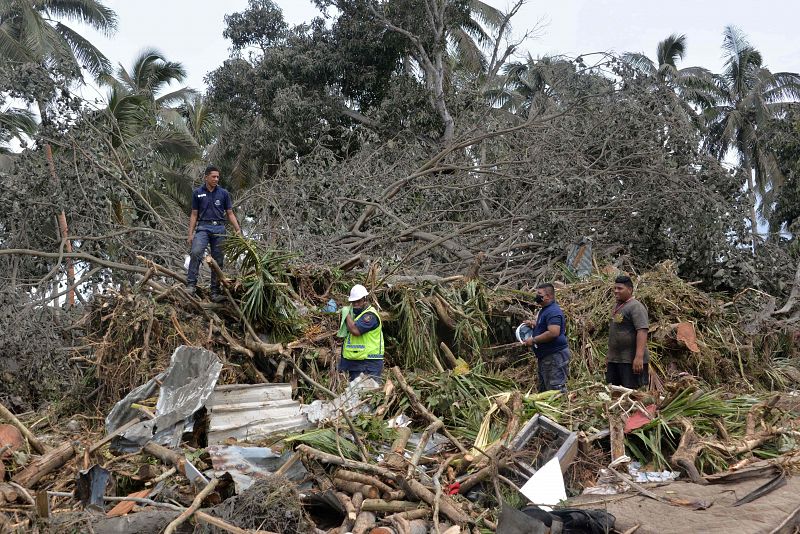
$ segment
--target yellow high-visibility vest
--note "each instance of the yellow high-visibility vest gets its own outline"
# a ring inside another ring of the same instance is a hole
[[[376,310],[370,306],[361,312],[354,320],[357,321],[365,314],[369,312],[373,313],[377,317],[378,327],[359,336],[352,335],[349,331],[344,343],[343,350],[343,358],[349,360],[383,359],[384,353],[384,340],[382,332],[382,322],[380,316]]]

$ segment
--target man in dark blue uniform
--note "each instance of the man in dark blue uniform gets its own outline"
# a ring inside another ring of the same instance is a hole
[[[555,301],[555,290],[553,285],[549,283],[537,285],[535,301],[541,308],[536,321],[526,321],[527,325],[534,329],[531,336],[522,343],[532,347],[537,359],[538,379],[540,392],[556,390],[566,393],[566,386],[570,354],[566,337],[565,318],[564,312]]]
[[[210,164],[206,169],[204,175],[204,184],[193,191],[192,196],[192,209],[189,223],[188,240],[191,247],[190,260],[187,276],[187,292],[191,295],[195,295],[199,267],[206,249],[210,246],[211,256],[221,268],[225,257],[222,250],[225,234],[225,218],[229,221],[237,234],[242,233],[238,221],[232,210],[232,203],[230,195],[227,190],[219,186],[220,170],[216,167]],[[215,302],[221,302],[225,298],[220,294],[219,282],[216,274],[212,269],[211,276],[211,299]]]

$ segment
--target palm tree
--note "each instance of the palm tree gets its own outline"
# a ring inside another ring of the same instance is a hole
[[[763,132],[771,120],[778,118],[785,112],[789,101],[797,101],[800,96],[800,76],[796,73],[786,72],[772,73],[764,66],[761,53],[750,44],[741,30],[733,26],[727,26],[724,31],[723,49],[727,57],[723,72],[714,77],[717,93],[715,103],[704,111],[709,128],[708,147],[717,158],[722,159],[732,149],[738,157],[740,165],[746,173],[746,185],[754,196],[771,188],[779,187],[783,180],[773,152],[765,142]],[[758,222],[754,200],[751,210],[752,243],[755,248],[758,232]]]
[[[679,61],[684,59],[686,52],[686,35],[672,34],[658,43],[655,62],[642,53],[626,53],[621,56],[621,60],[633,69],[635,73],[651,82],[654,89],[668,97],[672,111],[681,111],[679,115],[687,118],[696,126],[702,129],[703,124],[699,115],[693,106],[701,109],[709,106],[713,99],[714,87],[712,74],[707,69],[700,67],[688,67],[679,69],[677,65]]]
[[[16,63],[35,63],[49,68],[66,66],[72,76],[79,77],[82,67],[95,76],[108,71],[110,64],[107,58],[91,43],[61,20],[80,22],[106,34],[112,34],[116,29],[116,13],[96,0],[0,0],[0,58]]]
[[[558,85],[567,77],[575,74],[575,67],[572,62],[562,58],[547,56],[535,58],[528,54],[527,60],[509,63],[503,68],[504,78],[497,88],[486,91],[486,95],[492,103],[505,111],[516,114],[528,115],[532,110],[542,111],[549,102],[558,98]]]
[[[97,76],[109,69],[109,61],[99,50],[62,20],[75,21],[88,25],[99,31],[109,34],[116,30],[116,13],[96,0],[0,0],[0,58],[12,64],[32,63],[50,72],[58,71],[70,79],[80,79],[82,68]],[[66,243],[67,253],[72,251],[60,187],[50,144],[46,141],[43,145],[58,204],[58,221],[61,237]],[[38,94],[36,98],[41,121],[44,126],[49,125],[47,107],[50,96]],[[68,286],[73,287],[74,268],[70,259],[66,261]],[[68,305],[74,305],[74,290],[69,290]]]
[[[150,48],[144,50],[136,57],[130,71],[120,64],[115,76],[104,74],[100,76],[100,81],[109,86],[108,108],[113,124],[112,143],[114,147],[144,136],[148,138],[156,151],[166,159],[195,157],[199,147],[186,130],[181,117],[173,105],[184,102],[186,98],[195,94],[195,90],[185,87],[162,94],[173,82],[182,82],[186,77],[186,71],[182,64],[167,60],[159,50]]]

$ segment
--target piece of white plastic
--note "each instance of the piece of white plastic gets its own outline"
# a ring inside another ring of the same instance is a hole
[[[553,506],[557,505],[561,501],[567,498],[561,467],[557,457],[554,457],[549,461],[530,478],[520,489],[521,493],[540,508],[546,511],[551,511]]]

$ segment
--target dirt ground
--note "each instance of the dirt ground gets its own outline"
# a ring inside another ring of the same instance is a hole
[[[731,506],[735,501],[766,482],[768,477],[734,483],[703,486],[687,482],[677,481],[661,487],[648,489],[661,496],[693,500],[699,499],[714,502],[710,508],[696,511],[685,507],[668,505],[634,493],[607,496],[586,495],[573,498],[569,504],[574,507],[605,509],[616,516],[616,529],[620,532],[625,532],[637,525],[636,534],[704,533],[709,534],[760,534],[764,533],[787,534],[795,532],[800,525],[800,477],[790,477],[784,486],[752,502],[735,507]]]

